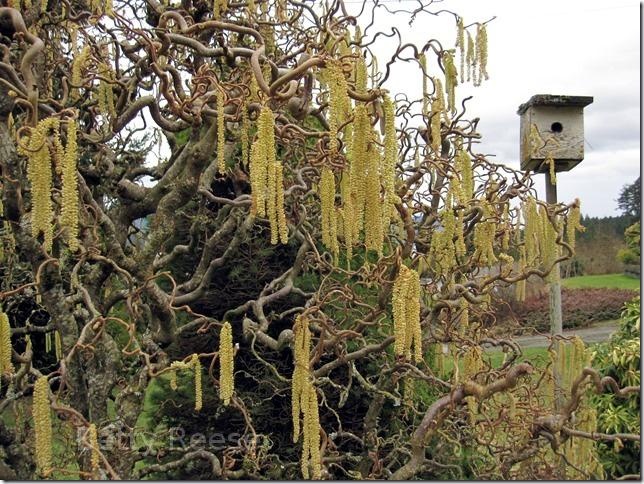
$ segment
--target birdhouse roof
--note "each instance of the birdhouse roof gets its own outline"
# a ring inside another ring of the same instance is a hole
[[[541,94],[530,97],[530,100],[525,103],[520,105],[517,112],[520,115],[525,113],[528,108],[535,106],[575,107],[584,107],[592,103],[594,99],[592,96],[574,96],[562,95]]]

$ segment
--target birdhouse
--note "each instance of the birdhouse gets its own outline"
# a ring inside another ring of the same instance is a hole
[[[584,159],[584,135],[583,108],[593,102],[593,96],[533,95],[529,101],[521,105],[518,110],[520,117],[520,135],[521,139],[520,150],[521,169],[542,173],[548,171],[550,158],[554,161],[556,172],[569,171]]]

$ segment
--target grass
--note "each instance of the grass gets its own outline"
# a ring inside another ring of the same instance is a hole
[[[622,274],[607,274],[605,275],[596,275],[582,276],[562,279],[562,286],[570,288],[608,288],[640,290],[640,281],[639,279]]]

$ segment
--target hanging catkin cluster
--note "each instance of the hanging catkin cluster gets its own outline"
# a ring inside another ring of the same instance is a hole
[[[524,205],[523,209],[525,225],[525,241],[526,263],[529,266],[536,266],[539,255],[539,244],[541,237],[540,220],[535,199],[531,196]]]
[[[90,59],[91,50],[89,45],[85,45],[81,51],[73,57],[71,81],[72,86],[71,97],[73,101],[79,98],[79,92],[82,82],[82,77],[83,71],[86,67]]]
[[[467,81],[472,81],[475,86],[479,86],[483,79],[488,80],[489,78],[487,70],[488,54],[488,42],[486,24],[477,25],[476,39],[473,39],[469,31],[467,31],[467,41],[465,37],[466,30],[464,26],[463,19],[459,17],[457,21],[456,47],[460,55],[460,70],[461,84],[465,79],[465,72],[467,72]]]
[[[234,354],[231,325],[225,321],[220,334],[219,350],[220,370],[220,396],[225,406],[229,405],[231,399],[234,391]]]
[[[169,371],[170,379],[170,385],[171,389],[176,391],[178,387],[177,386],[177,371],[190,368],[189,364],[182,361],[175,361],[171,363]]]
[[[276,157],[273,112],[266,106],[262,108],[257,122],[258,126],[257,137],[251,148],[250,159],[250,175],[252,190],[252,202],[251,213],[256,214],[261,217],[268,216],[271,229],[271,244],[277,244],[278,240],[285,245],[288,241],[288,231],[284,209],[284,196],[282,168],[282,164]]]
[[[458,73],[454,63],[453,54],[449,51],[445,51],[442,55],[445,72],[446,81],[445,86],[448,104],[447,108],[450,112],[456,110],[455,95],[455,89],[458,84]]]
[[[335,177],[331,169],[325,166],[322,170],[319,186],[319,193],[321,204],[322,242],[326,248],[330,250],[335,257],[337,257],[339,250],[337,238],[337,220],[335,206]]]
[[[545,270],[550,270],[556,260],[559,256],[559,247],[556,242],[558,234],[559,224],[558,218],[555,214],[554,226],[550,221],[546,207],[541,206],[540,211],[540,222],[541,232],[540,243],[541,261]],[[559,279],[559,269],[557,265],[549,273],[546,280],[549,282],[553,282]]]
[[[294,325],[294,369],[292,377],[292,403],[293,437],[294,443],[299,440],[300,430],[302,430],[303,444],[301,460],[301,469],[304,479],[311,478],[318,481],[321,477],[320,446],[320,429],[317,394],[309,368],[311,337],[307,316],[298,315]],[[302,423],[300,426],[300,415],[302,415]]]
[[[350,100],[348,96],[348,88],[345,76],[342,70],[342,65],[337,61],[330,61],[324,71],[324,77],[329,89],[329,148],[332,156],[338,152],[338,144],[337,139],[339,126],[344,120],[350,110]]]
[[[197,354],[192,354],[190,364],[192,366],[194,374],[195,401],[195,410],[200,411],[202,407],[203,396],[202,385],[202,371],[201,364],[199,358]]]
[[[566,466],[566,478],[570,480],[587,480],[589,475],[601,480],[605,479],[605,472],[598,455],[597,448],[597,442],[592,439],[575,437],[571,437],[565,444],[563,452],[566,458],[571,465]],[[593,433],[597,432],[597,411],[593,406],[586,404],[582,404],[576,413],[575,423],[575,429],[582,432],[589,433]]]
[[[13,374],[15,371],[11,360],[12,356],[11,331],[9,320],[7,315],[4,311],[0,310],[0,374]]]
[[[218,172],[222,175],[225,171],[225,154],[224,150],[225,146],[225,115],[224,111],[225,95],[223,88],[219,87],[217,90],[217,150]]]
[[[475,249],[475,253],[474,257],[479,259],[481,265],[490,265],[497,261],[494,251],[494,243],[497,225],[494,218],[494,209],[488,201],[483,201],[481,205],[483,214],[481,219],[476,225],[474,231],[473,241]]]
[[[49,386],[46,375],[38,378],[34,386],[32,414],[33,414],[35,437],[35,457],[37,468],[42,475],[48,474],[52,467],[52,427],[50,411],[49,390]]]
[[[203,399],[202,378],[202,372],[200,360],[197,354],[192,354],[188,363],[181,361],[176,361],[172,362],[169,369],[170,381],[170,385],[171,389],[176,391],[178,387],[177,384],[177,370],[192,369],[194,373],[195,403],[195,411],[201,411]]]
[[[440,154],[441,148],[441,118],[445,116],[445,104],[441,79],[434,78],[435,94],[431,107],[431,120],[430,124],[431,146],[437,158]]]
[[[460,252],[464,252],[464,247],[462,223],[456,217],[450,203],[445,207],[440,213],[440,221],[441,229],[434,232],[432,236],[429,253],[430,258],[436,267],[439,273],[446,273],[457,265],[457,248],[455,244],[455,236]],[[447,199],[452,199],[451,194]],[[460,229],[460,237],[457,236]],[[463,255],[463,253],[459,253],[458,255]]]
[[[479,70],[477,78],[477,85],[480,85],[483,78],[488,81],[489,77],[487,72],[488,50],[488,42],[486,25],[482,24],[477,28],[476,49],[476,59]]]
[[[465,83],[465,71],[464,67],[465,63],[465,50],[466,46],[465,42],[465,38],[464,21],[462,17],[458,17],[457,24],[456,48],[457,48],[459,52],[460,66],[460,79],[461,83]]]
[[[97,91],[97,102],[99,109],[99,113],[110,120],[114,120],[116,117],[116,112],[112,82],[114,81],[114,73],[111,68],[110,64],[106,62],[102,62],[97,67],[97,73],[100,78],[99,85]]]
[[[409,361],[412,357],[412,344],[414,360],[419,363],[422,359],[422,340],[420,320],[420,281],[418,272],[402,264],[398,275],[394,283],[392,298],[394,325],[394,351],[396,355],[405,357]]]
[[[395,193],[395,173],[398,154],[398,144],[395,123],[395,104],[387,94],[383,99],[383,111],[385,120],[384,139],[384,157],[383,161],[382,174],[384,194],[383,215],[383,222],[387,227],[392,217],[395,209],[394,204],[398,198]]]
[[[427,61],[425,53],[421,53],[419,56],[419,63],[421,67],[422,79],[422,90],[423,94],[422,111],[423,116],[426,117],[429,115],[429,97],[428,86],[427,65]]]
[[[569,212],[566,224],[566,241],[574,251],[576,242],[575,232],[578,231],[583,232],[585,229],[585,227],[581,225],[580,200],[577,198],[574,203]]]
[[[31,183],[32,205],[32,236],[37,237],[41,232],[44,236],[44,246],[47,251],[51,251],[53,240],[53,206],[51,197],[52,189],[52,159],[48,141],[49,130],[53,131],[55,139],[59,139],[59,120],[55,118],[46,118],[38,123],[36,127],[32,129],[26,148],[21,148],[20,152],[28,158],[28,178]]]
[[[474,173],[471,158],[465,150],[460,149],[456,151],[455,160],[455,168],[457,173],[460,174],[461,180],[461,192],[462,198],[458,201],[463,205],[467,205],[474,195]]]
[[[77,128],[75,120],[71,119],[67,125],[67,143],[63,161],[62,176],[63,181],[62,192],[62,210],[60,222],[62,226],[67,228],[68,232],[68,238],[70,250],[74,252],[78,250],[79,246],[78,238],[79,230],[79,210],[77,170]]]
[[[371,130],[373,142],[369,143],[368,151],[365,154],[365,171],[363,176],[365,181],[365,196],[364,225],[365,245],[367,250],[376,250],[381,257],[384,238],[383,208],[381,193],[381,182],[382,178],[381,167],[383,158],[377,147],[379,140],[379,136],[375,131]]]
[[[31,219],[32,235],[37,238],[42,232],[44,239],[44,246],[47,251],[51,252],[53,241],[53,205],[51,197],[53,181],[52,164],[52,151],[57,173],[62,174],[63,182],[63,207],[61,221],[61,226],[69,228],[70,240],[70,249],[77,250],[78,220],[78,193],[76,173],[77,144],[76,137],[76,126],[73,121],[69,121],[68,128],[68,141],[65,150],[60,139],[60,119],[50,117],[39,122],[36,127],[32,129],[25,146],[19,144],[19,152],[28,158],[28,178],[31,183],[32,209]],[[49,132],[53,133],[51,141],[53,150],[50,150],[49,139]]]

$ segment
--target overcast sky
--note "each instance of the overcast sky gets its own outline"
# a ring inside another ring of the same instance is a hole
[[[518,106],[535,94],[594,95],[594,103],[585,108],[585,160],[570,172],[557,174],[559,201],[570,201],[578,196],[582,201],[582,213],[594,216],[619,215],[616,200],[623,185],[633,182],[639,175],[640,149],[639,113],[640,105],[639,73],[640,59],[640,4],[634,1],[560,0],[519,1],[499,0],[446,0],[436,4],[434,10],[447,9],[462,14],[466,24],[496,17],[488,26],[489,50],[488,72],[491,78],[476,89],[469,84],[457,87],[457,96],[475,95],[468,105],[468,118],[480,117],[479,130],[483,136],[478,152],[495,155],[494,160],[519,169],[519,117],[516,113]],[[391,26],[398,26],[405,41],[421,45],[433,37],[441,40],[444,47],[453,47],[455,36],[454,18],[448,14],[419,17],[410,28],[403,15],[393,16],[382,10],[376,18],[376,28],[389,32]],[[417,68],[400,63],[386,85],[393,93],[406,91],[415,96],[419,93],[420,74]],[[413,8],[417,1],[386,0],[387,6]],[[382,67],[390,54],[386,46],[380,45],[376,52]],[[537,186],[544,198],[544,176],[539,174]],[[436,63],[430,65],[430,72],[437,73]],[[349,0],[351,7],[360,5]]]

